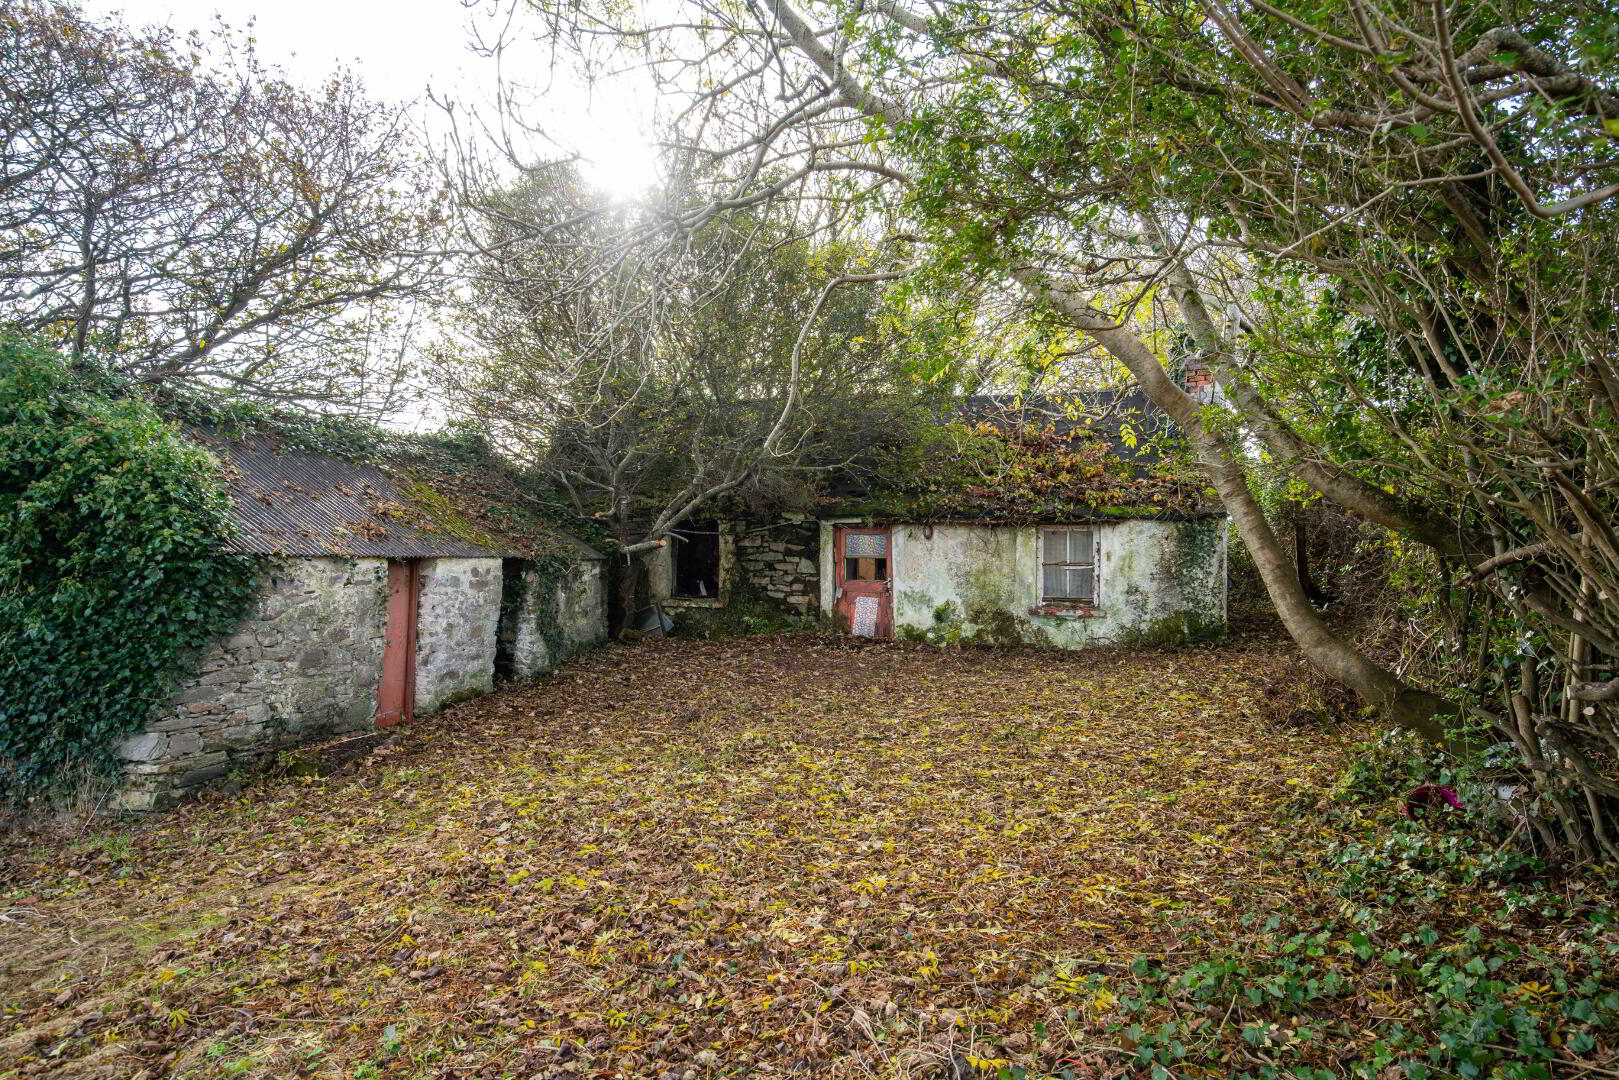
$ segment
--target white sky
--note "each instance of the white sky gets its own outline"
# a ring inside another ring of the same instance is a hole
[[[86,10],[95,15],[119,13],[130,25],[166,24],[181,32],[212,27],[217,14],[234,30],[245,30],[251,20],[261,60],[284,69],[293,80],[314,85],[342,65],[358,73],[374,98],[395,101],[421,100],[424,118],[429,108],[424,99],[428,87],[468,103],[492,100],[497,78],[493,62],[475,55],[470,46],[475,19],[487,26],[495,13],[487,3],[468,8],[454,0],[85,0]],[[584,173],[598,186],[618,197],[631,197],[655,180],[655,156],[651,146],[649,88],[627,79],[591,86],[567,68],[567,58],[559,54],[552,72],[550,51],[531,44],[517,63],[509,54],[505,61],[508,79],[547,88],[533,117],[564,151],[581,153]]]

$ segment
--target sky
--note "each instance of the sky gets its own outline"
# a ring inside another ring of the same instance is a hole
[[[342,65],[357,71],[374,98],[422,102],[418,112],[427,122],[432,108],[424,101],[429,84],[439,95],[451,94],[461,101],[491,101],[498,81],[494,63],[471,50],[475,19],[487,27],[495,13],[490,5],[467,7],[456,0],[85,0],[85,8],[95,15],[119,14],[132,25],[166,24],[180,31],[211,28],[217,15],[238,32],[251,26],[262,61],[283,68],[293,81],[314,85]],[[534,116],[561,150],[582,154],[581,166],[589,180],[617,197],[631,198],[655,179],[655,158],[645,118],[650,115],[649,88],[625,78],[592,86],[567,67],[565,58],[552,68],[550,51],[531,44],[522,55],[506,58],[507,77],[546,87]]]

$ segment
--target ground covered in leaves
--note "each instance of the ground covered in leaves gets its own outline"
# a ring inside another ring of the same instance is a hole
[[[1369,854],[1385,803],[1396,778],[1362,770],[1370,811],[1317,814],[1367,728],[1355,722],[1287,724],[1289,659],[1272,643],[1167,651],[979,652],[792,636],[716,643],[662,642],[593,652],[546,681],[475,700],[413,725],[392,745],[328,778],[280,776],[132,829],[10,840],[0,901],[0,1077],[804,1077],[1417,1076],[1612,1076],[1604,965],[1613,958],[1614,935],[1583,899],[1500,924],[1516,942],[1464,943],[1480,917],[1466,885],[1412,901],[1399,885],[1426,854]],[[1478,974],[1461,992],[1459,1021],[1424,999],[1428,977],[1394,956],[1411,937]],[[1446,1024],[1472,1024],[1485,1066],[1466,1071],[1467,1049],[1441,1046]],[[1519,1010],[1481,1034],[1469,994]]]

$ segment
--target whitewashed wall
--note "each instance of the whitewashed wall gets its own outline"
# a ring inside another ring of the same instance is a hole
[[[607,638],[607,603],[605,563],[599,559],[584,559],[576,562],[553,586],[551,576],[532,566],[524,572],[521,598],[518,605],[513,648],[513,675],[520,679],[534,678],[555,668],[569,656]]]
[[[415,712],[425,714],[449,703],[493,689],[494,663],[501,603],[502,560],[498,558],[440,558],[422,560],[418,612],[415,698]]]
[[[387,596],[387,559],[335,558],[282,558],[264,578],[259,598],[232,634],[209,647],[200,660],[197,675],[157,713],[145,730],[122,741],[117,750],[125,762],[125,783],[112,802],[116,809],[141,811],[169,807],[233,770],[247,768],[279,749],[373,726],[380,678]]]
[[[1039,613],[1039,527],[1033,526],[954,524],[922,525],[894,525],[891,553],[895,635],[944,643],[1026,644],[1070,648],[1135,640],[1166,641],[1203,634],[1224,624],[1226,613],[1226,550],[1223,518],[1191,521],[1129,520],[1075,524],[1095,529],[1099,561],[1097,602],[1089,615]],[[835,601],[833,521],[822,524],[821,610],[831,614]]]

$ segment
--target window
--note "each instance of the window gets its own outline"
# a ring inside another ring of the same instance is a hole
[[[717,523],[712,521],[690,522],[686,527],[675,530],[672,546],[673,596],[714,598],[719,596],[720,557],[720,538]]]
[[[849,582],[864,581],[886,581],[888,574],[888,538],[886,534],[849,532],[844,534],[844,580]]]
[[[1087,528],[1053,528],[1042,530],[1042,573],[1041,602],[1063,604],[1094,604],[1096,599],[1096,567],[1094,530]]]

